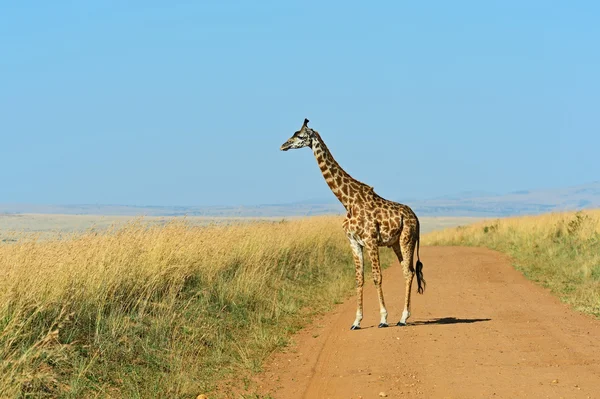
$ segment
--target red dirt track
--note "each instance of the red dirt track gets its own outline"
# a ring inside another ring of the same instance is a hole
[[[378,329],[379,315],[377,296],[369,275],[365,279],[365,308],[361,331],[349,330],[355,315],[355,297],[351,298],[295,336],[293,345],[284,353],[275,354],[255,381],[258,391],[278,399],[302,398],[306,399],[393,398],[600,398],[600,322],[591,317],[574,312],[544,289],[533,284],[512,268],[508,258],[496,252],[484,249],[456,247],[425,247],[420,250],[427,287],[424,295],[413,294],[412,315],[406,328],[394,326],[401,317],[404,281],[399,265],[395,264],[383,272],[383,285],[391,328]]]

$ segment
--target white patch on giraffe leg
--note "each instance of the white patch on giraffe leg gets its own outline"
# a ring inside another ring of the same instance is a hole
[[[354,330],[355,329],[360,328],[360,324],[362,320],[363,317],[362,312],[358,311],[357,310],[356,317],[356,318],[352,326]]]
[[[406,320],[410,317],[410,312],[408,310],[404,310],[402,316],[402,317],[400,321],[401,324],[406,324]]]
[[[386,327],[388,326],[387,319],[387,310],[384,308],[383,307],[380,311],[381,318],[380,321],[379,327]]]

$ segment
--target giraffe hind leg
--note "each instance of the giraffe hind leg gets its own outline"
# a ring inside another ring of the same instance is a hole
[[[405,279],[405,299],[404,308],[401,319],[397,324],[399,326],[405,326],[410,315],[411,303],[411,296],[412,284],[415,274],[415,270],[413,266],[413,257],[415,246],[415,241],[401,237],[400,241],[393,246],[392,247],[398,258],[402,266]]]

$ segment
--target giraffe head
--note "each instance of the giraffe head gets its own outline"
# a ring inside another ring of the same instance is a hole
[[[290,149],[296,149],[306,147],[312,147],[312,142],[315,136],[315,132],[307,126],[309,120],[305,118],[302,128],[294,133],[280,148],[282,151],[286,151]]]

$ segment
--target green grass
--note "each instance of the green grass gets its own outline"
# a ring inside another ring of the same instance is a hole
[[[491,220],[468,226],[430,233],[423,238],[426,245],[460,245],[486,247],[508,254],[512,257],[515,268],[523,273],[528,278],[548,288],[563,301],[572,305],[576,310],[600,317],[600,211],[587,211],[574,213],[556,213],[537,216]]]

